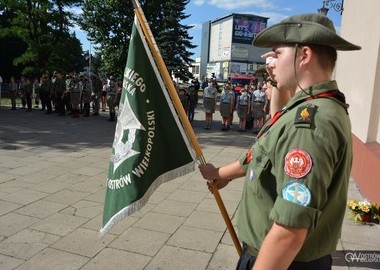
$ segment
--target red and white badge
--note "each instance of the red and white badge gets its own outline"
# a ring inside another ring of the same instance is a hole
[[[286,174],[294,178],[301,178],[307,175],[310,171],[312,167],[312,160],[309,154],[304,150],[300,148],[296,148],[288,152],[285,158],[285,165],[284,167]]]

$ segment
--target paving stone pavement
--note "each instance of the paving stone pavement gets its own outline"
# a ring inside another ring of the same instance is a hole
[[[13,111],[3,106],[0,110],[0,270],[7,270],[48,270],[75,270],[158,269],[167,270],[190,269],[199,270],[234,269],[238,256],[213,196],[209,192],[198,171],[192,173],[161,185],[142,210],[126,218],[102,238],[98,238],[105,193],[105,184],[115,127],[115,123],[107,121],[107,113],[103,112],[100,116],[75,119],[68,116],[47,115],[35,108],[30,114],[20,109]],[[254,139],[253,133],[236,133],[237,117],[234,122],[235,130],[220,132],[220,114],[216,113],[212,130],[203,130],[204,115],[198,106],[193,124],[206,160],[219,166],[236,159],[249,148]],[[356,225],[345,218],[342,237],[334,258],[334,269],[380,269],[380,262],[358,266],[343,259],[346,253],[350,250],[372,252],[380,250],[380,225],[370,226]],[[243,179],[237,179],[220,192],[233,224],[242,189]],[[350,181],[349,199],[363,199],[355,184]]]

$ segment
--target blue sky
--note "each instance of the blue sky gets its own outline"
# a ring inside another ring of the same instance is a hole
[[[322,7],[322,0],[191,0],[186,9],[185,13],[191,15],[182,23],[195,26],[188,32],[193,38],[193,44],[198,46],[196,49],[192,50],[194,53],[193,58],[200,57],[201,29],[203,23],[212,20],[223,17],[232,13],[253,14],[270,18],[267,23],[270,25],[276,23],[289,16],[304,13],[317,13],[318,8]],[[340,12],[335,11],[332,7],[330,9],[327,16],[333,21],[337,31],[340,32],[341,18]],[[80,30],[76,30],[76,35],[81,41],[84,50],[89,50],[90,46],[90,42],[86,39],[86,34]],[[333,0],[334,3],[341,3],[342,0]]]

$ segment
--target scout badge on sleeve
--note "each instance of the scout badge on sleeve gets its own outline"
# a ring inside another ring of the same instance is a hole
[[[294,178],[301,178],[307,175],[310,171],[312,167],[312,160],[309,154],[304,150],[300,148],[295,148],[288,152],[286,156],[285,157],[285,164],[284,168],[287,175]]]
[[[316,113],[317,109],[316,107],[306,106],[302,106],[298,108],[295,118],[294,124],[302,124],[311,126],[312,125],[314,121],[314,117]]]
[[[282,190],[282,196],[285,200],[298,204],[298,205],[307,206],[310,204],[311,199],[311,195],[310,191],[307,187],[307,186],[302,183],[300,183],[296,181],[291,181],[286,183]]]

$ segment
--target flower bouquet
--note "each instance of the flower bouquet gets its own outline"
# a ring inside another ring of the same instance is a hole
[[[375,203],[371,203],[366,200],[365,201],[361,201],[349,200],[347,203],[348,208],[351,210],[349,214],[349,218],[352,219],[356,223],[360,222],[365,224],[368,223],[374,223],[379,224],[380,218],[380,210],[379,206]]]

